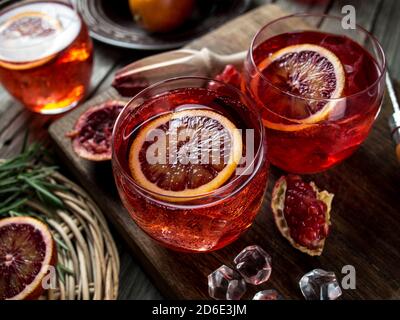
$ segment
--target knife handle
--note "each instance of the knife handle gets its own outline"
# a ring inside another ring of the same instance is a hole
[[[400,143],[396,145],[396,155],[399,162],[400,162]]]
[[[397,127],[392,130],[392,137],[395,144],[396,156],[399,162],[400,162],[400,127]]]
[[[395,111],[389,119],[389,126],[391,131],[391,135],[394,143],[395,143],[396,156],[400,163],[400,113]]]

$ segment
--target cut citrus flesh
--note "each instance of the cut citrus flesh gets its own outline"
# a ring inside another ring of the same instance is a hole
[[[62,26],[58,20],[46,13],[34,11],[29,11],[17,14],[0,27],[0,34],[3,37],[13,37],[20,36],[18,37],[28,36],[32,38],[49,37],[50,35],[54,35],[62,29]],[[24,70],[40,66],[51,60],[56,55],[53,54],[43,58],[29,62],[16,63],[12,63],[0,60],[0,67],[2,67],[13,70]],[[21,50],[29,50],[29,48],[27,49],[21,48]]]
[[[307,128],[328,118],[338,101],[328,101],[342,97],[345,85],[345,74],[343,66],[339,59],[334,53],[327,49],[318,45],[310,44],[299,44],[289,46],[279,50],[268,57],[258,65],[259,69],[272,85],[281,90],[294,97],[292,100],[289,95],[285,103],[275,103],[268,106],[272,111],[294,124],[288,124],[276,123],[268,119],[264,119],[264,123],[267,127],[283,131],[295,131]],[[256,77],[252,84],[254,92],[258,93],[260,77]],[[281,94],[278,98],[284,101],[285,95]]]
[[[129,165],[132,176],[138,184],[146,189],[159,195],[163,199],[174,202],[183,201],[203,195],[217,189],[231,178],[242,157],[242,137],[238,129],[228,118],[211,110],[199,109],[188,109],[164,115],[151,121],[141,129],[131,145],[129,159]],[[154,139],[148,139],[158,131],[166,140]],[[160,158],[149,161],[149,155]],[[157,142],[159,147],[154,148]],[[202,159],[199,155],[206,156]]]
[[[309,183],[304,182],[299,176],[290,175],[286,176],[282,176],[275,184],[272,194],[271,206],[274,216],[276,224],[282,235],[290,242],[292,246],[301,251],[310,255],[321,255],[329,229],[331,205],[334,195],[326,191],[320,191],[313,182]]]
[[[116,100],[110,100],[98,105],[92,106],[79,116],[74,126],[74,129],[66,134],[72,141],[72,146],[75,153],[82,158],[92,161],[104,161],[111,160],[111,148],[112,132],[116,119],[125,105],[125,102]]]
[[[36,219],[29,217],[13,217],[0,220],[0,300],[7,299],[17,300],[38,298],[43,291],[42,281],[48,271],[49,266],[54,266],[56,261],[56,248],[50,231],[44,223]]]

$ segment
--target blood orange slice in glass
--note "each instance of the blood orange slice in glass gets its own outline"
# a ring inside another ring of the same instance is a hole
[[[56,262],[56,247],[49,229],[44,223],[36,219],[29,217],[13,217],[0,220],[0,300],[7,299],[19,300],[24,299],[33,299],[38,298],[43,291],[42,281],[48,271],[49,266],[54,266]]]
[[[129,159],[130,170],[133,177],[138,184],[150,191],[162,195],[158,197],[173,202],[184,201],[202,195],[217,189],[230,179],[239,163],[242,156],[242,137],[238,129],[228,118],[211,110],[199,109],[188,109],[164,115],[153,120],[141,129],[131,145]]]
[[[334,195],[326,191],[320,191],[313,182],[309,183],[302,181],[301,177],[292,175],[282,176],[275,184],[272,195],[271,207],[273,212],[276,224],[281,233],[293,246],[301,251],[310,255],[321,255],[324,247],[325,240],[328,234],[330,223],[330,213],[332,200]]]
[[[343,66],[338,57],[331,51],[323,47],[312,44],[299,44],[289,46],[279,50],[268,57],[257,66],[264,76],[273,87],[286,93],[284,94],[274,89],[269,90],[270,95],[269,100],[274,102],[268,104],[268,108],[275,113],[295,123],[300,124],[286,125],[278,124],[271,121],[265,120],[266,127],[287,131],[292,131],[299,130],[326,119],[335,107],[338,102],[328,100],[340,98],[343,94],[345,83],[345,74]],[[258,76],[253,83],[253,92],[258,92],[260,79]]]
[[[44,42],[51,37],[55,37],[62,30],[62,26],[59,21],[59,20],[43,12],[35,11],[27,11],[17,14],[12,17],[5,23],[0,26],[0,40],[4,46],[0,52],[5,53],[9,52],[7,48],[10,44],[14,45],[19,42],[22,44],[20,50],[32,51],[32,46],[37,45],[41,40],[47,47],[41,51],[45,52],[51,48],[52,43]],[[51,60],[55,54],[53,53],[41,58],[33,57],[27,61],[17,61],[20,63],[10,63],[0,59],[0,66],[10,69],[17,70],[22,70],[40,66]],[[13,56],[12,61],[16,62]]]

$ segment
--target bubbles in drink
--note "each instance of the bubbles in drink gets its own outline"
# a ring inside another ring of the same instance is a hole
[[[47,21],[41,17],[34,15],[22,16],[21,18],[11,19],[4,29],[1,34],[6,40],[11,39],[17,39],[23,37],[33,37],[31,38],[40,37],[45,37],[56,32],[56,29]]]
[[[18,63],[38,60],[55,54],[66,48],[79,34],[81,27],[81,20],[75,11],[71,8],[65,5],[54,3],[38,3],[28,4],[10,9],[0,16],[0,60],[9,62]]]

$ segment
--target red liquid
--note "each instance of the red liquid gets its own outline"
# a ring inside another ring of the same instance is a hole
[[[246,129],[253,129],[258,120],[250,118],[250,112],[246,107],[237,101],[219,97],[217,93],[203,88],[191,88],[175,90],[147,100],[139,107],[140,111],[133,116],[124,118],[118,125],[114,138],[114,154],[122,167],[115,166],[115,160],[113,170],[120,196],[125,206],[136,223],[151,237],[167,247],[178,250],[192,252],[204,252],[218,249],[232,242],[251,225],[261,205],[266,185],[268,172],[268,165],[266,159],[266,147],[263,143],[252,174],[236,179],[235,172],[231,177],[221,188],[232,182],[233,187],[218,196],[207,196],[181,203],[162,201],[137,189],[129,180],[126,175],[130,175],[128,159],[128,153],[137,133],[148,121],[176,110],[184,110],[189,108],[212,110],[222,114],[233,122],[237,128]],[[256,144],[260,142],[260,136],[256,132],[255,136]]]
[[[283,124],[281,129],[266,124],[270,161],[277,166],[287,171],[297,173],[312,173],[324,170],[348,157],[365,139],[379,110],[383,96],[383,85],[374,85],[381,73],[376,61],[365,49],[348,37],[318,32],[309,31],[282,34],[269,39],[254,49],[253,54],[254,62],[258,67],[271,54],[290,45],[301,44],[315,44],[323,47],[334,53],[342,63],[345,73],[345,84],[343,93],[340,97],[346,97],[335,105],[332,113],[328,118],[303,128],[294,130],[287,130],[283,126],[295,124],[297,119],[302,119],[308,110],[300,110],[306,103],[303,99],[294,97],[286,94],[271,85],[268,79],[276,75],[270,73],[271,68],[266,68],[263,72],[264,79],[247,61],[245,67],[249,71],[245,75],[246,85],[258,105],[262,108],[263,118],[275,124]],[[360,92],[370,87],[369,91]]]

